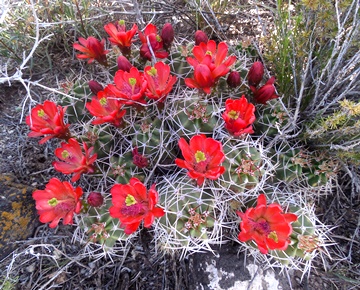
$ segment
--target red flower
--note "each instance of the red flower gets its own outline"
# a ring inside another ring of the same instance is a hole
[[[196,135],[190,139],[189,146],[184,138],[180,138],[179,142],[179,146],[182,152],[182,154],[185,160],[177,158],[175,162],[179,167],[184,168],[189,170],[188,175],[191,178],[196,179],[199,186],[203,184],[205,178],[216,180],[220,175],[224,173],[225,169],[224,167],[219,165],[225,160],[225,156],[222,150],[222,146],[220,142],[215,140],[211,138],[208,138],[204,135]]]
[[[132,67],[129,72],[118,70],[115,75],[114,79],[115,85],[109,84],[108,87],[112,94],[119,98],[122,103],[130,105],[134,104],[136,102],[145,103],[144,98],[144,94],[147,87],[147,82],[144,78],[142,73],[140,73],[136,67]]]
[[[138,149],[139,148],[135,147],[132,152],[133,158],[133,164],[139,167],[140,168],[144,168],[148,166],[148,159],[143,155],[139,154]]]
[[[222,116],[225,122],[225,127],[230,133],[236,137],[246,133],[250,134],[254,133],[253,128],[252,130],[252,125],[256,118],[254,112],[255,112],[255,108],[253,104],[247,102],[247,100],[244,95],[238,100],[227,99],[225,105],[226,109]]]
[[[131,49],[132,39],[136,33],[138,29],[137,25],[135,23],[132,27],[131,30],[126,31],[125,21],[124,20],[120,20],[115,26],[113,23],[106,24],[104,27],[105,31],[109,34],[109,41],[113,44],[118,46],[123,54],[128,55],[131,51]]]
[[[111,191],[113,207],[112,205],[109,210],[110,214],[113,218],[119,218],[121,226],[125,227],[125,234],[131,234],[137,230],[142,220],[144,221],[144,227],[149,228],[152,224],[155,217],[162,217],[164,213],[163,209],[154,206],[158,203],[158,194],[155,188],[155,184],[153,184],[148,192],[145,186],[136,178],[131,178],[128,184],[117,184],[112,187]]]
[[[92,123],[95,125],[106,123],[110,123],[117,127],[119,127],[122,123],[122,118],[125,114],[127,110],[122,110],[123,102],[116,99],[116,98],[107,87],[103,90],[105,91],[100,91],[97,95],[93,97],[91,103],[86,103],[86,107],[90,112],[93,116],[97,117]]]
[[[238,87],[241,83],[241,80],[240,73],[236,71],[232,71],[228,76],[227,81],[227,85],[228,83],[229,87],[234,88]]]
[[[272,250],[278,249],[279,250],[286,250],[290,242],[290,236],[292,232],[292,228],[291,223],[297,220],[297,215],[290,213],[284,213],[280,205],[276,203],[273,203],[267,206],[266,203],[266,196],[262,193],[258,198],[256,207],[247,209],[245,213],[237,212],[242,220],[240,224],[241,231],[237,238],[244,243],[250,240],[254,240],[262,254],[267,254],[269,249]]]
[[[88,195],[87,200],[87,202],[90,206],[95,207],[99,207],[103,205],[104,199],[100,192],[92,192]]]
[[[38,105],[32,109],[30,115],[26,117],[26,122],[29,126],[32,131],[27,135],[30,137],[37,137],[41,136],[48,135],[40,140],[39,143],[42,144],[48,140],[55,137],[61,139],[67,140],[70,138],[69,125],[64,123],[64,114],[67,108],[62,108],[61,106],[57,106],[54,102],[49,101],[45,101],[43,105]]]
[[[107,65],[107,61],[106,54],[110,51],[104,49],[105,40],[103,39],[101,42],[95,38],[90,36],[86,39],[80,37],[79,40],[80,44],[76,43],[73,44],[73,47],[83,53],[84,54],[78,54],[75,56],[79,59],[89,59],[88,62],[89,64],[93,62],[95,60],[97,60],[100,64]]]
[[[262,63],[258,61],[256,62],[254,62],[249,71],[248,76],[248,80],[249,86],[252,86],[257,87],[261,81],[263,77],[264,73],[264,67]]]
[[[82,189],[78,187],[74,190],[70,183],[66,182],[62,182],[56,178],[52,178],[46,186],[45,190],[37,190],[32,194],[33,198],[36,202],[36,208],[40,216],[39,220],[43,223],[51,222],[49,226],[51,228],[55,228],[58,224],[61,218],[63,218],[63,224],[65,225],[73,223],[73,217],[74,213],[79,214],[81,207],[81,201],[79,200],[83,193]]]
[[[157,27],[151,23],[146,26],[146,27],[144,31],[144,35],[142,32],[138,31],[139,37],[142,43],[142,45],[140,49],[140,53],[141,57],[146,58],[144,59],[151,60],[152,58],[152,53],[153,51],[155,57],[160,58],[165,58],[169,55],[168,54],[163,48],[163,42],[161,37],[157,33]],[[149,46],[150,43],[150,48]]]
[[[170,47],[174,39],[174,31],[172,26],[170,23],[166,23],[163,27],[163,28],[161,32],[161,40],[162,38],[164,48],[167,49]]]
[[[127,58],[123,56],[119,56],[117,60],[118,68],[120,70],[127,71],[125,72],[130,72],[130,70],[133,66],[132,65]]]
[[[148,98],[158,100],[161,102],[164,102],[166,97],[172,89],[177,79],[175,76],[170,75],[170,66],[161,62],[157,62],[153,67],[149,66],[145,67],[144,72],[144,76],[147,82],[147,89],[145,93]]]
[[[251,86],[250,87],[250,88],[254,94],[255,101],[258,103],[263,104],[265,105],[269,100],[278,98],[279,97],[275,92],[274,81],[275,83],[275,77],[271,77],[266,83],[266,84],[257,90],[256,89],[255,87]]]
[[[194,78],[185,78],[185,83],[188,87],[202,89],[206,94],[210,94],[211,93],[211,89],[214,85],[215,83],[215,79],[212,74],[208,66],[204,64],[198,64],[194,69]]]
[[[96,81],[92,80],[91,79],[88,83],[90,89],[92,93],[96,95],[98,92],[103,90],[103,86]]]
[[[88,149],[86,143],[82,143],[85,154],[84,155],[80,145],[76,139],[70,138],[68,141],[68,143],[64,142],[61,144],[61,148],[57,148],[55,151],[55,155],[62,161],[55,161],[52,163],[55,169],[65,174],[69,174],[74,173],[73,177],[71,178],[71,182],[76,182],[80,177],[81,173],[92,173],[96,170],[93,164],[97,158],[97,154],[91,155],[93,151],[93,147]]]
[[[197,46],[194,47],[192,52],[195,58],[188,57],[186,61],[195,68],[198,64],[203,62],[206,57],[210,55],[212,60],[207,64],[212,72],[215,70],[221,70],[216,73],[216,80],[222,76],[226,75],[230,69],[229,67],[236,61],[236,57],[234,56],[227,57],[228,51],[228,45],[224,42],[220,42],[217,47],[215,40],[211,40],[206,43],[202,42]]]
[[[199,45],[202,42],[207,43],[209,41],[207,36],[203,31],[199,30],[198,29],[195,33],[195,45]]]

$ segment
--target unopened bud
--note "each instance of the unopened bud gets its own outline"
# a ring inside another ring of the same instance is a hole
[[[255,62],[254,63],[250,69],[248,75],[248,82],[250,86],[252,86],[257,87],[261,81],[263,77],[264,73],[264,68],[263,64],[259,61]]]
[[[232,71],[228,76],[227,81],[227,85],[228,83],[229,87],[234,88],[238,87],[241,83],[241,80],[240,73],[236,71]]]
[[[172,26],[170,23],[166,23],[163,28],[161,32],[161,40],[162,38],[164,48],[166,49],[170,47],[174,39],[174,31]]]
[[[118,68],[119,70],[123,70],[124,71],[129,72],[132,67],[133,67],[127,58],[123,56],[119,56],[117,60]]]
[[[96,81],[92,80],[91,79],[88,83],[90,89],[93,94],[97,95],[98,92],[103,90],[103,86]]]
[[[202,42],[206,43],[208,42],[208,38],[206,34],[203,31],[199,30],[195,32],[195,45],[199,45]]]
[[[98,192],[92,192],[88,195],[87,202],[88,204],[93,207],[99,207],[103,204],[104,200],[103,196]]]

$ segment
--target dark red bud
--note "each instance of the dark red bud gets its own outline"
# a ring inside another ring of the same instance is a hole
[[[229,87],[234,88],[238,87],[241,83],[241,80],[240,73],[236,71],[232,71],[228,76],[227,81],[227,85],[228,83]]]
[[[90,206],[95,207],[101,207],[99,206],[103,205],[104,199],[100,192],[91,192],[88,197],[87,200],[87,202]]]
[[[90,80],[88,84],[90,89],[93,94],[97,95],[98,92],[103,90],[103,86],[96,81],[92,80]]]
[[[203,31],[199,30],[195,32],[195,45],[199,45],[202,42],[206,43],[208,42],[208,38],[206,34]]]
[[[148,159],[143,155],[139,154],[138,149],[139,148],[135,147],[132,152],[133,156],[133,161],[134,165],[138,166],[140,168],[144,168],[148,166]]]
[[[262,63],[258,61],[254,63],[250,69],[248,75],[248,82],[250,86],[254,86],[257,87],[261,81],[263,77],[264,73],[264,67]]]
[[[130,69],[133,67],[127,58],[123,56],[119,56],[117,60],[118,68],[120,70],[127,71],[125,72],[130,72]]]
[[[166,48],[169,48],[171,45],[174,39],[174,31],[172,26],[170,23],[166,23],[163,28],[160,35],[163,42],[163,46]]]

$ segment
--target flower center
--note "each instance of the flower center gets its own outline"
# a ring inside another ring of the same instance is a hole
[[[125,200],[126,207],[127,206],[131,206],[138,203],[137,202],[136,200],[132,195],[128,194]]]
[[[75,209],[74,204],[74,202],[70,201],[64,201],[66,202],[61,202],[56,205],[54,210],[58,213],[69,212],[73,211]]]
[[[262,235],[270,236],[270,235],[271,233],[275,233],[276,236],[276,233],[271,231],[271,229],[269,223],[265,220],[260,220],[262,221],[252,222],[254,223],[253,225],[254,229],[260,233]],[[271,235],[273,238],[274,236],[274,234]]]
[[[238,112],[234,110],[230,110],[232,111],[228,112],[228,116],[229,118],[234,120],[238,119],[239,115],[239,112]]]
[[[129,78],[129,80],[128,81],[131,86],[135,86],[137,82],[135,78]]]
[[[107,103],[107,99],[104,97],[100,99],[99,102],[101,106],[105,106]]]
[[[197,151],[195,154],[195,158],[197,163],[207,160],[206,159],[204,152],[200,151]]]
[[[143,213],[143,207],[141,203],[137,203],[129,206],[123,207],[121,209],[121,213],[124,215],[131,216],[135,216]]]
[[[157,42],[161,42],[162,40],[160,36],[158,35],[156,35],[156,38]]]
[[[277,244],[278,242],[278,237],[276,231],[273,231],[268,234],[268,238],[274,240]]]
[[[43,118],[44,118],[46,114],[45,113],[43,109],[40,109],[40,111],[39,109],[37,113],[38,117]]]
[[[125,25],[125,21],[124,20],[120,20],[119,19],[118,24],[122,26],[123,25]]]
[[[68,151],[67,150],[63,150],[61,154],[62,158],[65,159],[69,158],[70,155]]]
[[[58,204],[58,200],[55,198],[53,198],[49,200],[48,203],[49,205],[53,207],[57,205]]]
[[[206,51],[205,55],[206,54],[207,55],[211,55],[212,57],[212,52],[210,51]]]
[[[147,74],[153,77],[157,76],[157,70],[153,67],[151,67],[151,69],[147,71]]]

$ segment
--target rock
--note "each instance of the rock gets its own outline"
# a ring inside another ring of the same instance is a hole
[[[0,174],[0,260],[2,259],[17,247],[16,241],[24,240],[32,236],[35,228],[38,224],[34,200],[32,198],[32,193],[34,189],[28,186],[14,182],[15,177],[9,174]]]

